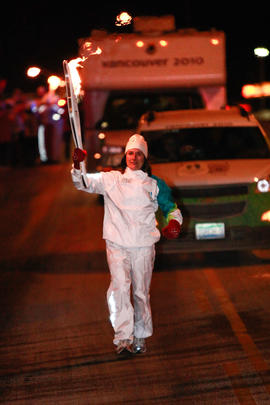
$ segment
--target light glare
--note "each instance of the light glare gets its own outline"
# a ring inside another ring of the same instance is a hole
[[[258,47],[254,49],[254,54],[259,57],[267,57],[269,54],[269,50],[266,48],[262,47]]]
[[[36,77],[40,74],[41,70],[39,67],[31,67],[29,68],[28,68],[27,72],[27,76],[32,78]]]
[[[270,222],[270,210],[269,210],[265,212],[264,212],[261,217],[262,222],[263,221],[267,221]]]
[[[118,26],[123,26],[131,24],[132,18],[128,13],[124,11],[125,12],[121,12],[118,16],[117,14],[115,25]]]
[[[54,75],[51,75],[47,80],[47,81],[49,85],[50,90],[53,91],[57,89],[60,85],[61,84],[61,80],[58,76]]]
[[[261,193],[268,192],[270,188],[269,182],[265,179],[261,179],[263,180],[259,180],[257,184],[258,191],[263,192]]]
[[[220,41],[218,41],[220,40],[216,38],[212,38],[210,41],[212,45],[218,45]]]
[[[168,44],[169,43],[165,40],[160,40],[159,43],[162,47],[166,47]]]
[[[136,42],[136,46],[140,48],[144,46],[144,42],[140,40]]]

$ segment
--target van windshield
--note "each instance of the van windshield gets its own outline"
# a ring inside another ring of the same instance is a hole
[[[157,111],[171,110],[204,108],[203,102],[201,96],[195,91],[191,90],[187,92],[171,92],[165,93],[161,91],[149,93],[144,92],[140,93],[124,94],[112,94],[109,98],[107,102],[103,117],[101,121],[101,127],[106,122],[106,128],[111,130],[126,129],[136,129],[139,118],[148,111]]]
[[[203,128],[185,128],[163,131],[142,132],[142,134],[148,142],[150,162],[156,163],[182,161],[199,160],[236,159],[259,159],[270,158],[270,153],[269,148],[263,135],[258,127],[205,127]]]

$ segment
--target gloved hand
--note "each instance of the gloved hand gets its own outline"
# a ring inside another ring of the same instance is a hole
[[[87,155],[87,154],[86,150],[83,150],[79,148],[75,148],[73,154],[72,158],[74,163],[74,168],[76,169],[80,169],[80,162],[82,162],[85,158]]]
[[[170,239],[176,239],[179,235],[181,227],[180,223],[176,220],[172,219],[173,220],[170,220],[167,226],[162,229],[162,234],[165,238]]]

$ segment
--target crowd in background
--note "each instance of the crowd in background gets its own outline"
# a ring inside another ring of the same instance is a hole
[[[0,166],[34,166],[38,164],[46,164],[57,163],[64,159],[69,159],[70,155],[70,130],[66,107],[59,102],[60,98],[55,92],[49,91],[43,86],[39,86],[36,90],[35,94],[26,94],[19,89],[15,89],[11,95],[7,97],[5,95],[5,81],[0,79]]]

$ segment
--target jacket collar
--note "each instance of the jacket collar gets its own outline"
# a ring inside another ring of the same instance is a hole
[[[149,175],[145,172],[141,170],[131,170],[131,169],[127,167],[125,170],[124,175],[125,177],[132,178],[139,178],[143,180]]]

